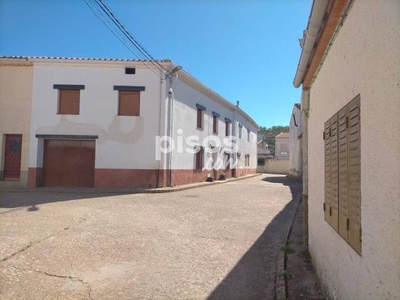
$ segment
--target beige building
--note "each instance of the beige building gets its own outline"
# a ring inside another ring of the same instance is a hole
[[[290,134],[286,132],[284,133],[282,132],[276,136],[275,139],[275,159],[280,160],[288,160],[289,158],[289,142]]]
[[[302,112],[305,117],[303,138],[304,164],[304,199],[308,215],[308,239],[310,255],[327,296],[333,299],[400,299],[400,155],[400,62],[400,0],[377,0],[314,0],[307,29],[301,42],[302,52],[294,82],[295,87],[302,85]]]
[[[32,82],[33,84],[33,69],[30,63],[21,61],[17,63],[4,61],[0,63],[0,144],[1,148],[0,159],[0,179],[19,180],[22,185],[26,185],[28,177],[29,145],[29,140],[31,124]]]

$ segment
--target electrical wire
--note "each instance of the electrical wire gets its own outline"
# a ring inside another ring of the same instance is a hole
[[[124,35],[134,46],[150,63],[160,71],[161,71],[163,74],[165,70],[168,74],[169,71],[165,68],[146,51],[126,28],[105,3],[101,0],[94,0],[97,4],[103,11],[106,15]]]
[[[148,69],[161,78],[167,74],[162,70],[168,71],[146,51],[146,52],[149,57],[145,55],[141,50],[140,52],[140,47],[144,49],[141,45],[138,49],[138,47],[131,39],[127,33],[118,26],[118,22],[112,19],[106,12],[107,9],[105,9],[94,0],[83,0],[98,20],[99,19],[119,41],[145,65]],[[146,63],[151,63],[153,67],[154,67],[162,73],[160,74],[154,70]],[[118,28],[113,28],[112,22],[113,24]],[[129,40],[124,42],[124,38]],[[107,15],[102,14],[101,11],[102,11]],[[145,59],[142,58],[144,55]]]

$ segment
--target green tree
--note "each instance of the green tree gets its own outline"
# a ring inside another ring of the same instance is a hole
[[[264,126],[259,127],[259,128],[258,132],[262,139],[269,145],[269,148],[274,154],[275,150],[275,137],[282,132],[289,132],[289,126],[283,126],[277,125],[279,126],[273,126],[269,128],[267,128]]]

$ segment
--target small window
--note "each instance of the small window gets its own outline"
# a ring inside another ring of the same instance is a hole
[[[226,160],[225,169],[225,170],[229,170],[230,166],[230,155],[229,153],[225,153]]]
[[[118,115],[123,116],[140,116],[140,91],[126,91],[120,90],[119,93],[118,111]]]
[[[197,103],[196,105],[197,109],[197,129],[204,129],[204,112],[206,109],[205,107]]]
[[[203,125],[204,121],[203,122],[204,117],[203,110],[199,108],[197,108],[197,128],[199,129],[203,129]]]
[[[125,74],[127,74],[132,75],[136,73],[136,69],[134,68],[127,68],[129,67],[125,68]]]
[[[247,130],[247,142],[250,142],[250,130]]]
[[[59,93],[58,114],[71,115],[79,115],[80,109],[80,90],[78,89],[61,89],[60,88]]]
[[[196,169],[202,169],[204,164],[204,147],[200,147],[198,152],[194,155],[196,155]]]
[[[218,133],[218,118],[215,116],[213,116],[213,133],[216,134]]]
[[[226,118],[225,121],[225,135],[228,136],[230,135],[230,126],[231,122],[230,120]]]
[[[248,166],[250,166],[250,156],[248,153],[245,157],[245,164],[246,168]]]
[[[242,126],[243,125],[239,124],[239,131],[238,129],[239,133],[239,137],[241,140],[242,136]]]

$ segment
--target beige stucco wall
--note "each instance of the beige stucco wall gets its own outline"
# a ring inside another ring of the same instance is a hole
[[[263,166],[258,166],[257,168],[257,172],[260,173],[279,174],[283,174],[288,175],[289,173],[289,160],[283,160],[269,159],[265,159],[265,165]]]
[[[32,85],[33,67],[29,66],[0,66],[0,141],[1,149],[0,164],[1,168],[0,177],[1,181],[3,177],[4,159],[5,134],[22,134],[21,176],[20,181],[22,185],[26,184],[27,177],[29,150],[29,140],[31,113]]]
[[[400,153],[400,28],[400,0],[356,0],[326,59],[318,76],[311,88],[308,149],[309,155],[309,249],[318,274],[324,287],[334,299],[400,299]],[[359,93],[361,97],[361,201],[362,251],[360,257],[324,220],[323,206],[324,196],[324,144],[322,137],[324,123]]]

